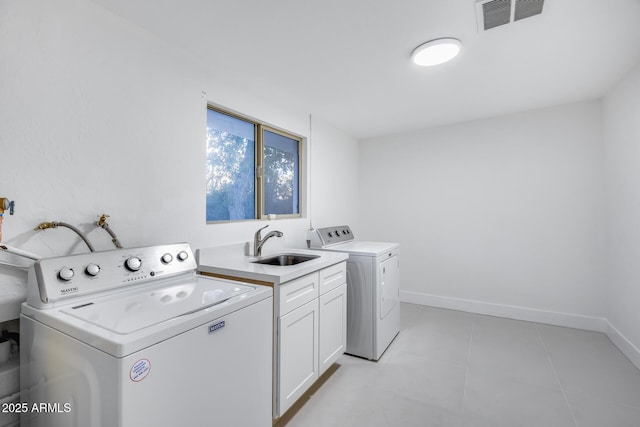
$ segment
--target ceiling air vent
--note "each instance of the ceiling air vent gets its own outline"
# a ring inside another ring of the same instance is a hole
[[[481,16],[484,30],[486,30],[509,23],[511,20],[511,0],[489,0],[487,1],[483,1],[481,5],[482,10],[482,14]]]
[[[541,13],[543,8],[544,0],[478,0],[476,3],[476,10],[479,31],[484,31],[522,19],[537,15]]]
[[[514,22],[515,21],[537,15],[542,13],[543,3],[544,5],[544,0],[515,0]]]

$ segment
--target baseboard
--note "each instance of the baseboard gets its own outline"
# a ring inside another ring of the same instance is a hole
[[[607,319],[601,318],[542,310],[516,306],[512,306],[478,301],[432,295],[405,291],[400,291],[400,298],[402,302],[412,303],[473,313],[533,322],[600,332],[606,332]]]
[[[587,330],[605,333],[619,350],[640,370],[640,350],[623,335],[605,318],[549,311],[516,306],[512,306],[465,299],[446,297],[400,290],[400,300],[403,302],[493,316],[553,325]]]
[[[614,327],[611,323],[607,321],[606,324],[606,330],[605,332],[610,339],[631,362],[640,370],[640,349],[631,342]]]

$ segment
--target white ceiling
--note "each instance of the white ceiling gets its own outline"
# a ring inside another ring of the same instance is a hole
[[[308,112],[359,138],[363,138],[475,119],[599,97],[640,61],[640,0],[545,0],[543,14],[480,33],[477,29],[474,0],[137,0],[92,0],[170,42],[178,45],[202,58],[218,78],[235,86],[241,86],[261,97]],[[409,62],[411,51],[424,41],[449,36],[459,38],[463,43],[463,52],[453,61],[440,67],[420,68]]]

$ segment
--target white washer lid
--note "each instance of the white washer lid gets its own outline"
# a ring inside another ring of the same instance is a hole
[[[197,278],[157,288],[148,289],[137,294],[118,297],[94,303],[87,303],[60,310],[61,312],[118,334],[128,334],[165,321],[187,314],[199,311],[211,306],[221,303],[235,296],[252,291],[254,287],[244,285],[213,280],[198,280]]]
[[[355,240],[347,242],[325,247],[322,249],[325,250],[340,252],[345,252],[356,255],[373,256],[378,256],[395,249],[399,248],[399,243],[378,242],[362,241],[357,241]]]

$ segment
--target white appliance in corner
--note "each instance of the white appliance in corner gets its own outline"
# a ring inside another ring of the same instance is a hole
[[[22,426],[63,427],[106,427],[238,425],[271,427],[272,377],[272,290],[268,287],[244,284],[196,275],[196,264],[188,243],[97,252],[40,260],[30,269],[26,303],[22,305],[21,326],[21,397],[26,409],[22,416]]]
[[[373,360],[378,360],[399,332],[400,324],[399,283],[400,279],[399,260],[399,243],[393,243],[361,241],[356,240],[349,226],[334,226],[310,231],[308,235],[308,247],[315,249],[347,253],[349,257],[347,261],[347,346],[346,353]]]
[[[18,346],[12,346],[15,336],[8,340],[0,339],[0,426],[7,427],[18,427],[20,414],[13,409],[20,405],[19,362]],[[0,263],[0,323],[4,327],[13,328],[17,331],[21,305],[26,299],[26,291],[27,273],[25,268],[8,264]],[[12,322],[5,325],[4,322]]]

